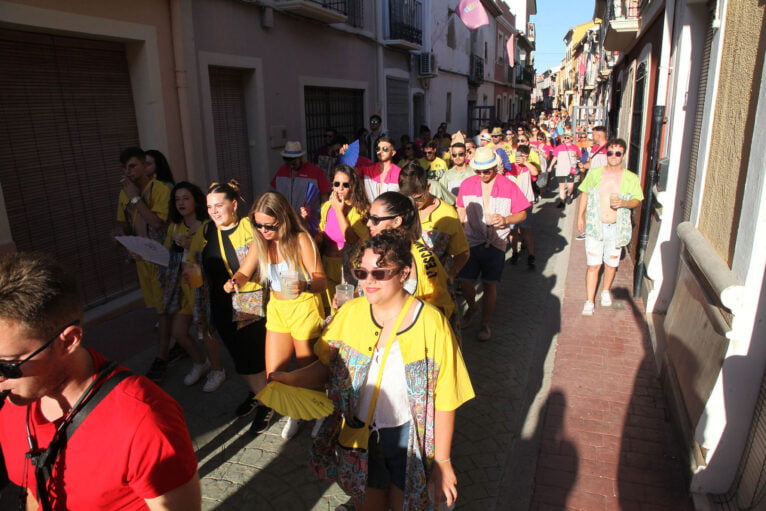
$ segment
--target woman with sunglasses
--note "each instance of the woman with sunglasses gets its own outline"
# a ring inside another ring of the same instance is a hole
[[[325,309],[329,308],[333,301],[337,284],[344,282],[356,286],[356,281],[351,274],[348,256],[359,242],[369,238],[369,232],[363,219],[369,208],[369,203],[356,170],[348,165],[341,164],[335,167],[330,198],[321,206],[318,243],[321,248],[322,264],[327,276],[327,284]]]
[[[309,466],[318,476],[335,481],[353,497],[357,511],[388,509],[432,510],[444,501],[450,507],[457,497],[457,482],[450,455],[456,408],[475,397],[460,349],[444,316],[434,307],[409,295],[403,286],[413,268],[410,240],[393,231],[386,231],[364,242],[355,259],[355,274],[366,295],[347,302],[332,319],[314,348],[319,360],[304,368],[288,373],[272,373],[271,378],[286,384],[310,388],[327,388],[336,410],[323,424],[312,447]],[[338,435],[343,419],[349,424],[372,426],[366,452],[352,451],[338,456]],[[378,387],[381,399],[373,399]]]
[[[244,378],[250,390],[246,400],[236,408],[236,416],[241,417],[255,413],[251,428],[251,432],[260,432],[268,421],[271,410],[255,401],[255,395],[266,385],[265,361],[264,356],[266,332],[265,316],[246,315],[234,310],[231,296],[224,290],[224,286],[239,269],[247,254],[253,238],[252,224],[248,218],[239,218],[237,214],[238,207],[243,201],[239,191],[239,183],[233,179],[225,183],[214,182],[210,185],[207,197],[207,211],[214,225],[204,230],[205,246],[202,252],[202,268],[209,293],[211,326],[218,332],[234,363],[236,371]],[[259,283],[248,283],[248,291],[253,296],[262,295],[266,292]],[[245,282],[239,287],[244,288]]]
[[[448,291],[448,274],[438,258],[421,239],[421,226],[418,210],[410,198],[398,192],[386,192],[378,197],[371,205],[367,218],[367,225],[372,236],[390,229],[401,230],[411,243],[410,250],[414,261],[413,268],[405,284],[405,288],[409,292],[440,309],[450,319],[457,306]]]
[[[321,296],[325,291],[327,282],[319,255],[312,239],[285,197],[277,192],[266,192],[257,198],[249,214],[255,230],[247,256],[239,270],[225,286],[226,292],[232,292],[252,279],[264,286],[269,285],[271,290],[266,312],[265,366],[267,376],[273,372],[286,370],[294,352],[299,367],[303,367],[313,362],[312,344],[320,334],[325,316]],[[281,436],[287,440],[297,433],[299,421],[288,417]]]

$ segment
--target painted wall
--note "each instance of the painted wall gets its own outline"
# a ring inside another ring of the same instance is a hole
[[[763,29],[766,18],[766,10],[761,2],[728,2],[727,7],[727,27],[724,37],[717,96],[713,123],[717,128],[712,133],[698,228],[711,243],[723,260],[731,266],[739,224],[747,165],[751,151],[750,142],[753,131],[762,60],[766,46],[766,34]]]
[[[379,96],[385,97],[385,91],[378,91],[376,43],[371,32],[351,34],[311,20],[273,11],[273,27],[262,27],[263,9],[239,2],[223,2],[212,0],[198,0],[193,3],[194,42],[198,51],[218,55],[226,55],[244,59],[258,59],[262,67],[256,70],[263,83],[262,100],[263,111],[258,113],[263,124],[259,133],[263,138],[253,141],[264,160],[263,167],[254,169],[257,181],[273,174],[281,163],[280,148],[272,147],[266,139],[274,126],[286,126],[288,140],[300,140],[305,145],[305,133],[303,91],[305,85],[336,87],[361,88],[367,90],[366,107],[368,115],[374,112]],[[406,66],[407,59],[385,56],[384,66]],[[365,3],[365,23],[371,25],[375,11]],[[199,100],[203,110],[210,102],[210,98],[201,93]],[[204,69],[200,69],[200,80],[205,77]]]

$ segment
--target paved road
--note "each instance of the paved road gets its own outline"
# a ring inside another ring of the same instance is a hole
[[[555,336],[559,332],[561,301],[569,251],[563,232],[571,232],[571,221],[547,199],[536,205],[537,271],[527,271],[525,252],[517,266],[507,263],[492,328],[494,337],[487,343],[476,342],[476,327],[464,332],[464,354],[477,396],[459,410],[453,452],[459,483],[458,510],[525,510],[529,507],[537,453],[536,432],[540,403],[545,402]],[[246,387],[236,376],[228,360],[230,377],[217,393],[204,394],[199,385],[187,389],[181,381],[191,361],[185,360],[171,367],[163,387],[182,404],[197,451],[204,500],[203,509],[232,510],[250,509],[269,510],[331,510],[348,499],[336,485],[318,479],[307,469],[306,456],[309,448],[311,424],[304,424],[297,436],[288,442],[279,438],[284,418],[255,440],[246,433],[249,423],[246,419],[233,420],[233,410],[246,394]],[[86,341],[138,371],[147,368],[153,356],[153,319],[151,313],[142,310],[125,314],[88,330]]]

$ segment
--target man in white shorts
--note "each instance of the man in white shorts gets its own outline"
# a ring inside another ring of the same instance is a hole
[[[612,306],[611,288],[621,256],[622,248],[630,243],[632,233],[631,210],[639,206],[644,197],[637,175],[622,166],[627,144],[621,139],[613,139],[607,143],[607,166],[592,168],[578,188],[582,194],[579,201],[577,220],[578,231],[586,233],[585,245],[587,270],[586,277],[586,301],[582,311],[582,315],[592,315],[595,307],[595,297],[601,266],[604,265],[604,278],[600,303],[603,308]]]

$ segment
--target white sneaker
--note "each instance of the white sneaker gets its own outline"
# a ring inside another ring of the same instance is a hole
[[[224,369],[222,369],[219,371],[213,370],[209,372],[205,383],[202,388],[203,392],[213,392],[219,388],[223,383],[226,379],[226,373]]]
[[[311,436],[312,438],[316,438],[318,436],[319,430],[323,424],[326,418],[327,417],[321,417],[323,418],[316,419],[313,427],[311,432]]]
[[[600,301],[600,305],[603,307],[611,307],[612,305],[612,299],[611,294],[609,290],[602,290]]]
[[[191,369],[184,379],[184,384],[188,386],[194,385],[196,383],[200,380],[200,378],[210,370],[210,362],[207,358],[204,363],[200,364],[194,363]]]
[[[288,417],[284,427],[283,428],[281,434],[281,438],[288,440],[295,436],[299,428],[300,420]]]
[[[594,312],[595,306],[594,302],[588,301],[586,301],[583,307],[582,312],[581,314],[585,316],[592,316]]]

